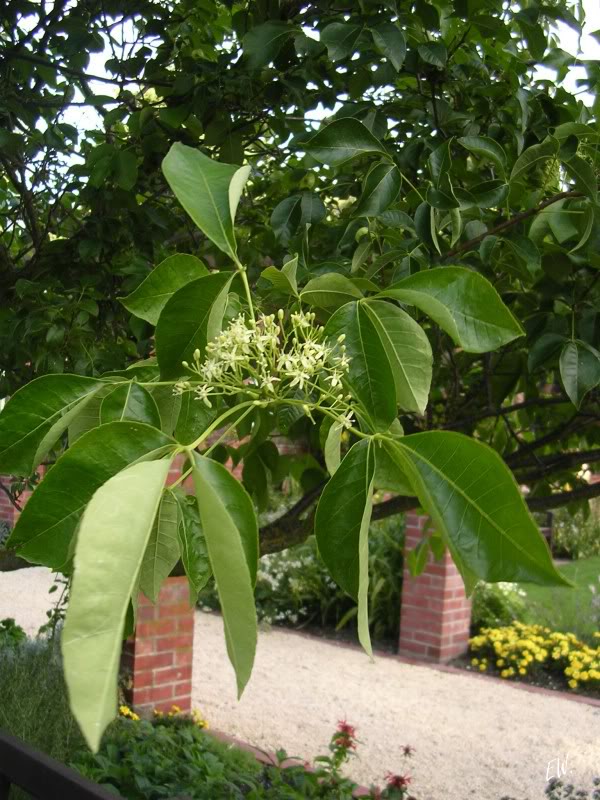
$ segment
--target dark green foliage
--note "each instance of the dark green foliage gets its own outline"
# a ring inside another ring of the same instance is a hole
[[[67,763],[77,750],[83,746],[83,739],[70,709],[63,674],[58,642],[45,639],[21,642],[17,647],[4,647],[0,633],[0,728],[17,737],[62,762]]]
[[[0,649],[12,647],[17,647],[26,640],[26,633],[20,626],[16,624],[14,619],[10,618],[6,618],[0,621]]]
[[[315,540],[312,536],[306,543],[289,550],[263,557],[260,563],[255,593],[258,618],[264,622],[296,628],[354,631],[356,626],[356,606],[352,598],[335,584],[318,554]],[[375,643],[395,647],[398,639],[403,567],[403,549],[404,539],[402,517],[372,523],[370,533],[369,569],[370,575],[369,613],[371,636]],[[199,604],[214,609],[219,607],[214,586],[211,582],[200,595]]]

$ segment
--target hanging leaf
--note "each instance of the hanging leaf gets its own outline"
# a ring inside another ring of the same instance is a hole
[[[174,434],[181,412],[183,395],[175,394],[171,385],[163,385],[161,386],[151,387],[149,391],[157,407],[160,419],[160,429],[169,436],[175,435]]]
[[[202,261],[192,255],[186,254],[176,254],[165,259],[156,267],[132,293],[125,297],[119,298],[121,303],[134,315],[156,325],[162,310],[172,295],[178,290],[192,281],[210,273]]]
[[[323,449],[324,458],[327,469],[330,475],[333,476],[339,467],[341,459],[341,440],[344,427],[342,423],[334,421],[330,426],[327,435]]]
[[[173,440],[150,426],[134,422],[113,422],[94,429],[80,437],[58,460],[35,490],[22,511],[9,540],[10,547],[18,548],[19,555],[28,561],[59,570],[69,561],[74,534],[83,511],[97,489],[114,475],[140,460],[160,458],[175,446]]]
[[[168,459],[137,464],[113,476],[93,496],[84,514],[79,528],[70,598],[61,640],[65,676],[72,711],[89,746],[95,753],[98,749],[103,732],[117,714],[117,680],[126,615],[151,532],[170,464]]]
[[[593,167],[588,162],[577,156],[576,156],[562,163],[568,175],[574,180],[576,189],[580,191],[590,199],[593,203],[597,203],[598,197],[597,179]]]
[[[442,42],[428,42],[418,46],[418,51],[419,55],[423,61],[441,69],[443,69],[447,62],[448,55],[446,45]]]
[[[380,294],[410,305],[414,305],[430,316],[454,341],[468,352],[489,352],[523,335],[522,328],[488,280],[479,274],[466,268],[448,266],[421,271],[402,280]]]
[[[268,267],[261,273],[261,277],[273,284],[276,290],[282,294],[294,296],[298,296],[298,289],[296,276],[298,261],[298,256],[295,257],[283,265],[282,269],[280,270],[273,266]]]
[[[361,303],[353,302],[347,304],[335,312],[326,325],[325,334],[330,340],[336,340],[340,335],[345,334],[344,342],[350,361],[348,380],[357,399],[361,402],[365,415],[377,429],[386,430],[396,416],[396,398],[394,378],[387,354],[371,318]]]
[[[160,589],[164,581],[168,578],[180,557],[180,550],[178,534],[178,505],[173,495],[167,492],[163,495],[143,558],[139,578],[139,588],[151,602],[156,603]]]
[[[337,584],[358,602],[359,638],[365,650],[371,655],[369,635],[367,599],[368,589],[368,533],[372,507],[372,497],[375,462],[371,441],[363,440],[354,445],[348,452],[335,473],[326,486],[319,500],[315,518],[315,533],[320,555]]]
[[[327,47],[329,59],[335,62],[353,54],[356,48],[357,42],[362,32],[362,26],[335,22],[326,26],[322,31],[320,36],[321,42]]]
[[[404,34],[394,23],[389,22],[385,22],[370,30],[371,32],[375,46],[380,53],[390,61],[396,71],[400,70],[404,62],[406,55],[406,40]]]
[[[102,401],[100,408],[100,424],[125,420],[142,422],[159,429],[161,428],[161,421],[157,405],[151,394],[138,384],[131,382],[117,385]]]
[[[271,20],[250,29],[243,39],[242,46],[250,70],[255,70],[265,66],[276,58],[287,38],[298,32],[297,28],[282,21],[276,20]]]
[[[181,407],[177,421],[174,434],[175,438],[180,444],[187,445],[192,444],[208,427],[213,422],[216,417],[216,409],[207,407],[204,403],[198,400],[196,395],[192,392],[185,392],[181,397]]]
[[[190,593],[190,605],[195,605],[200,592],[207,584],[212,574],[206,543],[202,529],[197,502],[194,497],[175,490],[174,495],[178,505],[178,535],[182,561],[188,581]]]
[[[202,526],[222,611],[228,654],[235,671],[239,697],[242,693],[251,674],[256,648],[257,624],[252,585],[256,575],[258,554],[258,528],[251,500],[241,485],[225,467],[205,457],[194,453],[193,478]]]
[[[560,356],[560,372],[562,383],[569,398],[576,408],[580,408],[585,395],[600,383],[600,353],[594,348],[584,342],[576,340],[565,343]]]
[[[185,360],[191,362],[196,348],[203,354],[207,343],[220,332],[233,273],[221,272],[212,274],[194,281],[180,289],[170,298],[162,312],[156,328],[156,353],[160,370],[161,378],[165,380],[176,379],[186,373],[181,364]]]
[[[162,169],[166,179],[178,200],[202,232],[218,247],[235,261],[237,249],[233,225],[235,216],[241,193],[250,173],[250,166],[240,167],[215,161],[206,156],[198,150],[176,142],[171,147],[162,164]]]
[[[512,183],[518,180],[534,166],[556,157],[558,149],[558,142],[554,139],[548,139],[539,144],[533,145],[525,150],[519,157],[514,164],[510,176],[510,182]]]
[[[363,187],[363,191],[355,212],[355,215],[376,217],[382,213],[396,200],[401,186],[401,178],[399,170],[394,164],[383,162],[373,166],[367,175]]]
[[[300,301],[319,308],[338,308],[352,300],[362,298],[362,292],[353,283],[350,279],[342,275],[334,273],[329,273],[310,280],[301,292]]]
[[[503,176],[506,168],[506,155],[502,146],[492,139],[484,136],[467,136],[456,139],[466,149],[482,158],[489,160],[499,169]]]
[[[424,414],[428,399],[432,374],[432,350],[427,336],[419,324],[412,319],[408,314],[390,303],[378,300],[370,300],[364,304],[364,309],[371,320],[387,354],[388,360],[391,366],[396,389],[396,399],[401,408],[407,411],[414,411]]]
[[[10,399],[0,414],[0,470],[4,473],[28,477],[35,469],[69,426],[86,405],[105,384],[99,380],[73,375],[45,375],[32,381],[17,391]]]
[[[470,593],[478,579],[490,582],[504,581],[529,582],[545,585],[570,585],[554,567],[549,549],[527,509],[513,475],[496,452],[486,445],[471,438],[452,432],[433,431],[407,436],[387,448],[395,454],[402,472],[407,475],[421,504],[432,517],[436,528],[443,536]]]
[[[387,155],[382,143],[374,136],[365,125],[354,117],[338,119],[328,124],[316,133],[306,144],[302,145],[311,156],[321,163],[332,165],[340,165],[358,156],[370,153],[378,153]]]

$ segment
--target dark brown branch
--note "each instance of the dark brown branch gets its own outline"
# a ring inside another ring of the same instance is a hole
[[[530,218],[549,206],[563,199],[579,197],[584,197],[583,193],[576,191],[563,191],[547,199],[534,208],[519,213],[482,234],[466,242],[451,249],[442,255],[443,260],[453,257],[471,249],[488,236],[497,234]]]
[[[518,469],[523,469],[527,467],[533,467],[531,471],[525,474],[518,474],[517,479],[519,483],[528,484],[538,480],[551,473],[577,466],[594,463],[600,461],[600,449],[565,453],[531,459],[526,463],[520,463]]]
[[[600,496],[600,482],[598,482],[569,491],[561,492],[544,497],[528,498],[527,503],[531,511],[545,511],[551,509],[560,507],[579,500],[589,500]]]
[[[259,534],[261,555],[278,552],[304,542],[313,531],[313,513],[302,519],[297,518],[300,514],[316,502],[322,490],[321,486],[311,491],[281,517],[261,528]],[[525,498],[530,511],[539,512],[559,507],[578,500],[588,500],[600,496],[600,482],[570,491],[555,493],[545,497]],[[417,497],[397,496],[391,499],[374,505],[371,519],[375,521],[421,507]]]
[[[95,81],[122,86],[131,83],[139,83],[172,88],[172,83],[164,81],[154,80],[151,81],[138,78],[126,78],[122,79],[112,78],[90,74],[80,70],[69,67],[34,55],[21,53],[13,53],[6,56],[10,59],[18,59],[50,68],[67,75],[90,81]]]
[[[22,511],[22,507],[15,498],[13,494],[4,484],[0,479],[0,490],[5,493],[9,500],[16,510]]]

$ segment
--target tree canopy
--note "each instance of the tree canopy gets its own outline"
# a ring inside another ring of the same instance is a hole
[[[561,581],[517,487],[525,486],[531,511],[584,502],[600,494],[580,473],[599,459],[600,320],[598,63],[584,62],[583,98],[560,85],[576,59],[558,46],[556,23],[581,30],[582,10],[566,2],[506,4],[492,0],[341,3],[102,2],[35,4],[23,0],[5,5],[2,14],[0,265],[4,295],[0,320],[3,394],[14,394],[0,418],[0,471],[28,478],[41,462],[58,459],[31,498],[10,541],[26,559],[76,573],[64,642],[68,682],[89,741],[95,743],[112,712],[115,642],[133,623],[138,586],[151,597],[180,556],[194,593],[212,571],[220,593],[229,651],[241,691],[252,667],[255,638],[252,586],[258,554],[288,547],[314,531],[333,578],[358,601],[360,641],[369,650],[366,600],[368,521],[421,504],[436,523],[425,547],[449,548],[469,588],[477,579]],[[304,491],[301,500],[258,532],[254,507],[265,507],[271,489],[291,475]],[[163,490],[170,462],[183,453],[198,503],[179,489]],[[274,442],[283,436],[297,444],[297,455],[280,454]],[[108,602],[98,588],[114,576],[118,586]],[[242,467],[240,484],[222,465],[228,458]],[[112,667],[100,677],[94,669],[108,661]]]

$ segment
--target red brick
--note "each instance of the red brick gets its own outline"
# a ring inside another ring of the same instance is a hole
[[[178,619],[177,622],[177,628],[178,632],[194,632],[194,618],[193,613],[189,615]]]
[[[173,651],[178,650],[192,648],[193,644],[193,637],[185,633],[180,635],[170,636],[163,636],[156,638],[155,643],[157,652]]]
[[[188,602],[179,602],[165,605],[159,604],[158,607],[158,614],[159,618],[178,617],[182,616],[190,612],[190,607]]]
[[[152,685],[154,672],[153,670],[137,670],[134,675],[134,682],[136,688],[144,688]]]
[[[137,617],[138,623],[148,621],[154,620],[156,617],[156,610],[154,606],[143,606],[138,608]]]
[[[143,671],[149,669],[158,669],[162,667],[167,667],[173,665],[173,658],[174,654],[171,652],[162,652],[153,654],[140,656],[135,658],[135,671]]]
[[[154,686],[150,687],[149,692],[149,697],[151,702],[161,701],[170,699],[174,697],[173,684],[168,684],[166,685],[158,686]]]
[[[174,667],[153,671],[153,677],[155,685],[162,685],[168,683],[176,683],[182,681],[187,681],[191,680],[192,674],[192,669],[191,665],[186,665],[179,667]]]
[[[188,650],[180,651],[174,653],[174,664],[178,666],[187,665],[193,664],[193,653],[192,649]]]

